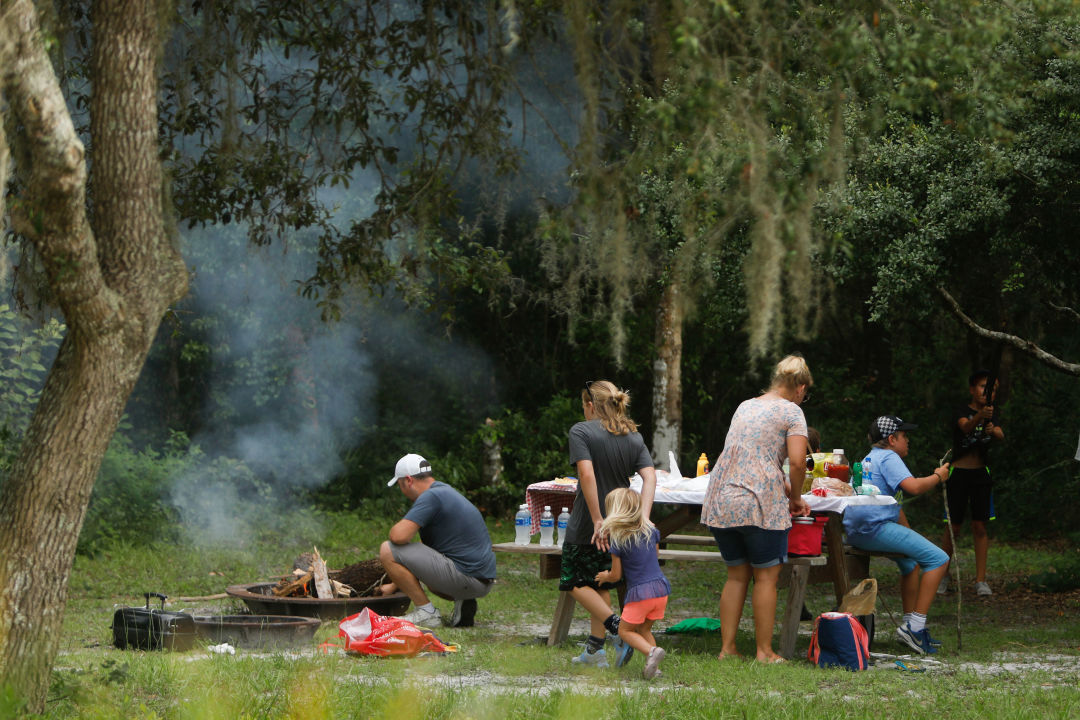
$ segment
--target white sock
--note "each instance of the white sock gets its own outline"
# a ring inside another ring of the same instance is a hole
[[[436,612],[435,607],[432,602],[428,602],[428,603],[424,605],[417,608],[417,609],[426,613],[433,614]]]
[[[908,624],[911,630],[915,632],[918,632],[925,629],[927,616],[916,612],[913,612],[909,621]]]
[[[911,620],[912,613],[904,613],[902,621],[901,626],[908,625],[910,624]]]

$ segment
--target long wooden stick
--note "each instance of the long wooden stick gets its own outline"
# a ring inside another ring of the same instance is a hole
[[[956,621],[957,643],[957,653],[962,650],[961,622],[962,586],[960,569],[959,554],[955,539],[950,513],[946,486],[947,482],[941,484],[945,509],[945,514],[953,556],[952,561],[956,563],[957,603]],[[938,464],[942,466],[951,452],[951,448]],[[953,471],[950,466],[949,473],[950,478]]]
[[[171,598],[174,602],[189,602],[213,600],[225,599],[231,597],[226,593],[220,593],[203,596],[185,597]]]

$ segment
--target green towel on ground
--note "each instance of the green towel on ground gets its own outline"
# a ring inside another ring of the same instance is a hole
[[[700,634],[712,632],[719,632],[721,628],[721,623],[719,619],[702,617],[703,618],[691,618],[685,619],[673,626],[667,628],[665,632],[669,634]]]

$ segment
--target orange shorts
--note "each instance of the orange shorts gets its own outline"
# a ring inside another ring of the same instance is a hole
[[[651,620],[663,619],[669,596],[655,598],[628,603],[622,608],[621,619],[629,624],[636,625],[642,624],[646,619]]]

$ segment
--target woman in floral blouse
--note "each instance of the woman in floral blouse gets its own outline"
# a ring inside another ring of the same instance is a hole
[[[800,494],[805,474],[807,423],[799,405],[808,397],[813,378],[803,357],[791,354],[776,365],[769,390],[760,396],[741,403],[732,419],[722,455],[713,470],[703,506],[702,523],[709,527],[728,566],[728,576],[721,595],[720,608],[722,643],[720,659],[737,654],[735,638],[751,578],[754,582],[753,601],[757,661],[777,662],[782,659],[771,649],[776,607],[776,586],[781,568],[787,558],[787,536],[793,515],[809,515],[809,509]],[[785,458],[790,459],[790,483],[786,484],[782,467]]]

